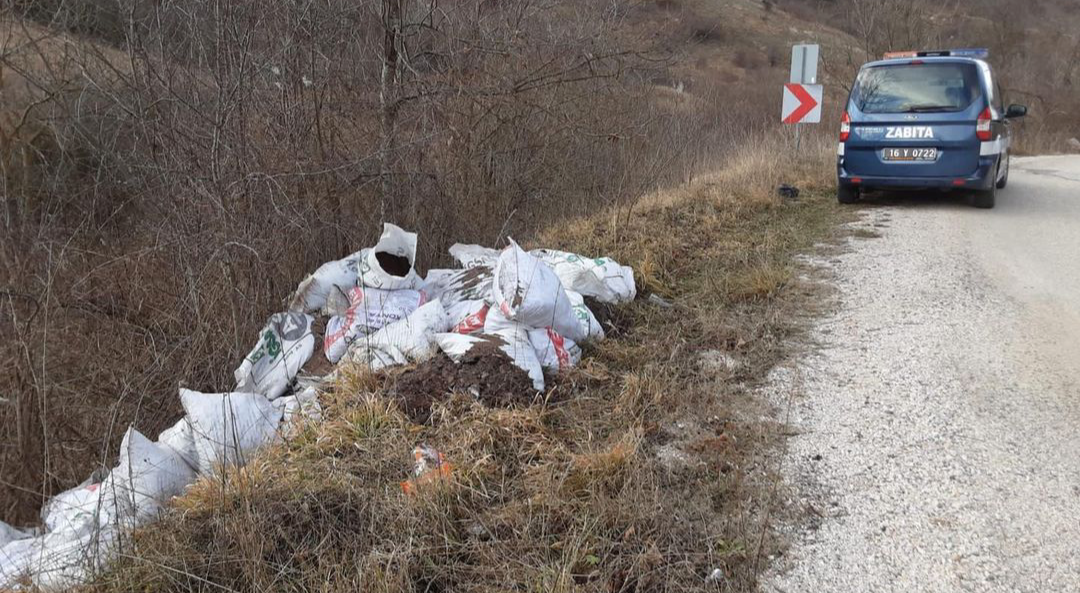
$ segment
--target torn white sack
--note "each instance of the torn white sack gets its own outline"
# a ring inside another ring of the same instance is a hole
[[[325,263],[300,283],[289,303],[289,311],[301,313],[313,313],[325,311],[329,300],[336,294],[344,294],[351,288],[356,285],[361,261],[366,253],[362,250],[342,259]]]
[[[358,271],[357,285],[388,290],[413,289],[420,287],[421,280],[414,267],[417,243],[417,235],[390,223],[385,223],[383,232],[377,244],[372,248],[363,250]]]

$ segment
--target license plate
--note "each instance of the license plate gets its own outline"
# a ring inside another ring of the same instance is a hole
[[[885,161],[936,161],[938,156],[938,148],[885,148],[883,157]]]

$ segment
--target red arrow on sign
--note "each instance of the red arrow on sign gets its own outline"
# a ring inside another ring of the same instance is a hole
[[[786,84],[785,87],[799,102],[799,106],[786,117],[782,122],[786,124],[793,124],[801,122],[804,118],[818,106],[818,102],[810,94],[801,84]]]

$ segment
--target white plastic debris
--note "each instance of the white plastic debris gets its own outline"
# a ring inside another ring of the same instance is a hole
[[[542,367],[548,370],[556,372],[568,369],[576,365],[580,362],[582,354],[581,348],[573,341],[563,337],[550,328],[531,329],[528,334],[537,357]]]
[[[387,290],[363,287],[354,287],[348,294],[350,304],[343,317],[332,317],[327,324],[324,340],[324,353],[331,362],[337,363],[348,349],[350,344],[358,338],[375,332],[387,325],[406,318],[426,302],[427,296],[423,291],[407,289],[397,290]]]
[[[300,369],[312,357],[315,341],[311,327],[314,320],[310,315],[294,312],[272,314],[267,324],[260,332],[258,342],[234,373],[237,384],[235,390],[239,392],[259,393],[271,399],[284,394]]]
[[[386,223],[381,238],[373,248],[364,250],[358,272],[357,283],[364,286],[389,290],[414,289],[420,286],[421,280],[414,268],[417,243],[417,235],[403,230],[395,225]]]
[[[471,268],[479,266],[493,267],[500,254],[498,250],[477,245],[457,243],[449,248],[449,254],[465,268]]]
[[[158,515],[163,505],[196,480],[195,471],[183,457],[170,447],[152,442],[133,428],[129,428],[122,441],[118,465],[101,484],[102,498],[117,508],[117,520],[125,527],[137,527]]]
[[[609,257],[589,258],[577,254],[556,250],[538,249],[530,252],[552,268],[566,289],[609,303],[631,302],[636,296],[636,286],[632,268],[620,265]]]
[[[502,252],[494,269],[495,280],[492,286],[496,307],[507,320],[522,324],[531,328],[552,327],[560,334],[575,341],[582,341],[588,337],[575,315],[570,301],[559,279],[549,266],[524,251],[511,240],[511,245]]]
[[[343,259],[326,263],[319,267],[314,274],[310,275],[301,282],[290,301],[289,310],[294,312],[305,313],[313,313],[324,311],[333,295],[343,295],[356,284],[361,261],[365,255],[365,251],[359,251]]]
[[[203,393],[185,389],[180,389],[180,398],[192,430],[198,464],[197,470],[201,474],[214,474],[219,468],[229,465],[242,465],[260,446],[276,441],[278,425],[284,411],[274,405],[264,396],[254,393]]]

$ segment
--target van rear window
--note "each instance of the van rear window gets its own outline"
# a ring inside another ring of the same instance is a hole
[[[870,67],[860,72],[851,97],[860,111],[871,114],[956,112],[966,110],[982,93],[976,66],[972,64],[952,63],[925,63]]]

